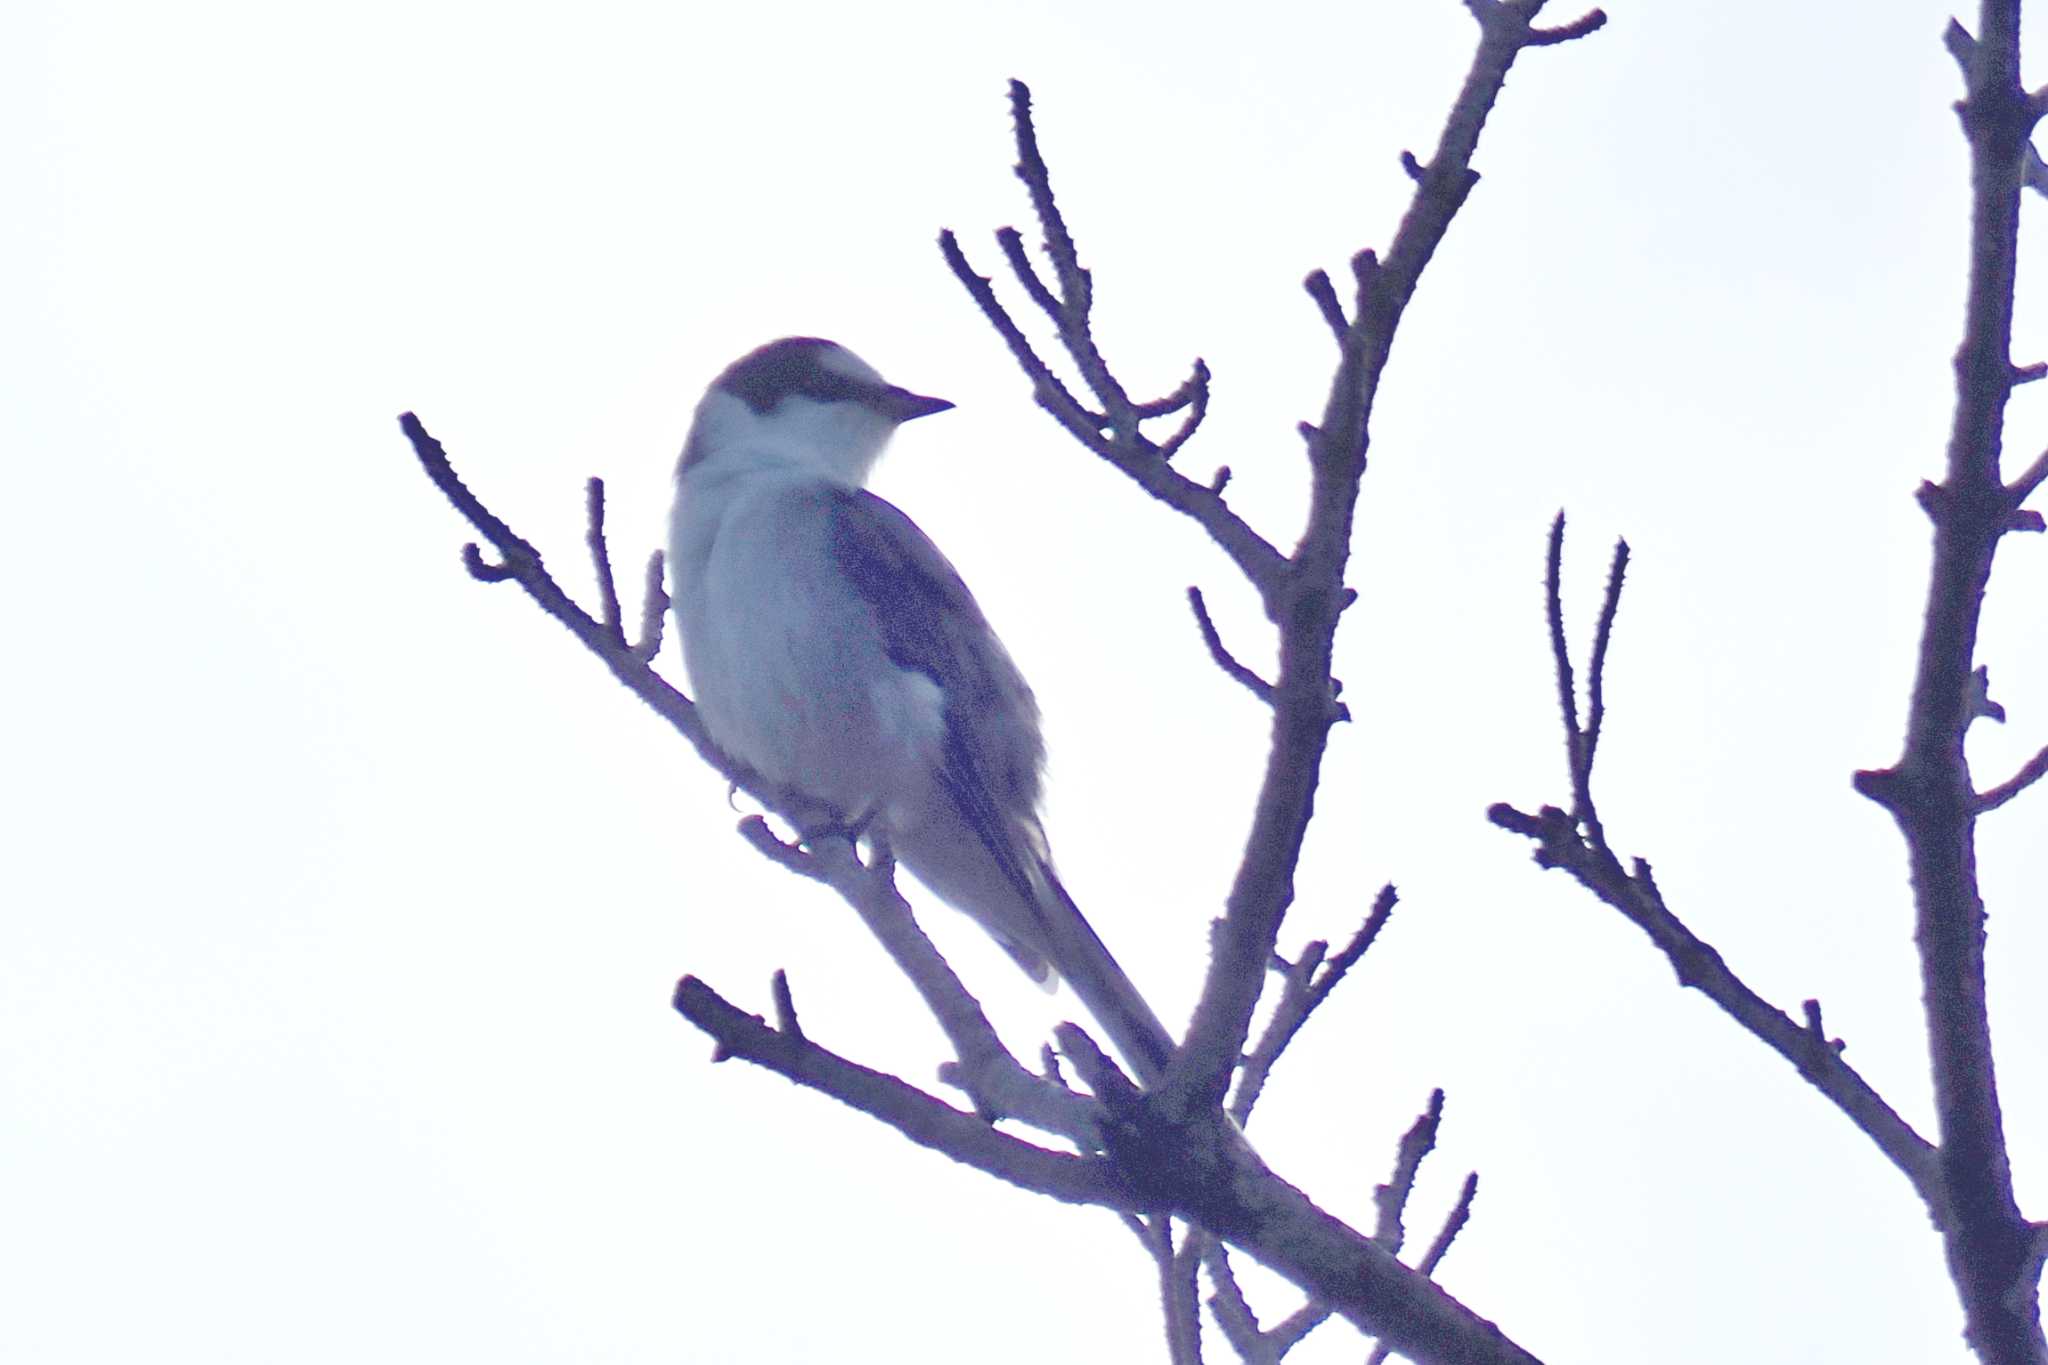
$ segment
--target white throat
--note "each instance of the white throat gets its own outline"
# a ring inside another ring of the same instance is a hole
[[[694,476],[701,466],[723,478],[750,472],[808,472],[830,481],[856,487],[863,486],[898,423],[858,402],[824,402],[799,395],[786,396],[767,413],[759,413],[738,397],[714,387],[700,403],[679,469],[679,476]]]

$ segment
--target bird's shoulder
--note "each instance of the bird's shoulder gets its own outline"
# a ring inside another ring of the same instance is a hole
[[[890,502],[863,489],[834,485],[815,494],[828,508],[829,541],[839,570],[872,612],[890,658],[900,666],[927,674],[950,692],[1002,696],[1009,707],[1036,713],[1030,691],[959,572],[914,521]]]
[[[907,515],[886,500],[860,489],[839,487],[824,496],[830,505],[831,544],[838,569],[869,608],[887,657],[900,668],[932,680],[944,700],[945,740],[940,776],[972,824],[1005,847],[1018,832],[1001,812],[1028,811],[1035,807],[1044,755],[1036,698],[956,569]]]
[[[838,566],[867,599],[893,614],[928,612],[935,616],[965,615],[965,622],[987,629],[981,610],[958,571],[916,523],[892,503],[867,490],[838,484],[820,484],[806,492],[821,509]]]

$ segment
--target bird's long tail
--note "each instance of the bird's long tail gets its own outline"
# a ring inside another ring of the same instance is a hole
[[[1052,962],[1069,983],[1143,1084],[1150,1088],[1160,1080],[1175,1050],[1173,1039],[1066,891],[1049,865],[1042,868],[1049,901],[1044,916]]]

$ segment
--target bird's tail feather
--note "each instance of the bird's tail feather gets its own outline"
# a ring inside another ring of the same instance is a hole
[[[1050,904],[1045,913],[1051,960],[1146,1086],[1157,1084],[1175,1050],[1174,1040],[1078,908],[1048,864],[1042,870]]]
[[[1036,818],[1005,813],[991,797],[971,748],[951,742],[939,775],[947,814],[933,829],[919,830],[917,839],[899,841],[898,857],[945,898],[982,920],[1029,975],[1043,983],[1048,979],[1031,956],[1040,952],[1063,975],[1145,1085],[1157,1084],[1175,1050],[1172,1038],[1063,887],[1052,867]],[[954,823],[992,861],[992,868],[1018,898],[1013,903],[1031,922],[1032,933],[1018,932],[1027,926],[1007,922],[1009,915],[977,907],[978,897],[958,894],[971,879],[958,877],[960,868],[942,869],[936,851],[959,848],[942,830]]]

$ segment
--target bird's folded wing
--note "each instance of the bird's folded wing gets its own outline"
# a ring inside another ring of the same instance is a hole
[[[819,491],[828,501],[832,549],[841,570],[872,614],[888,657],[899,667],[925,675],[941,689],[946,727],[940,780],[1026,904],[1037,913],[1047,893],[1036,870],[1042,853],[1019,846],[1021,835],[1033,825],[1044,757],[1035,698],[957,571],[917,525],[892,504],[866,491],[834,485]]]

